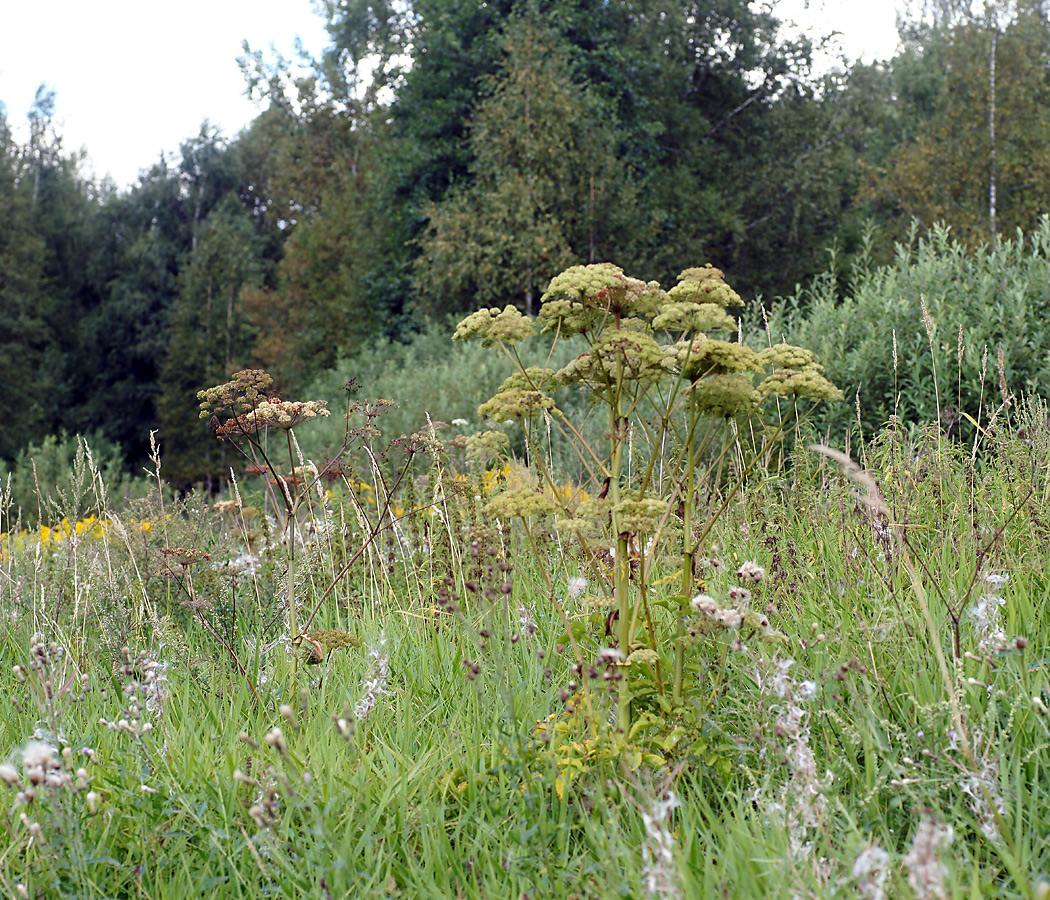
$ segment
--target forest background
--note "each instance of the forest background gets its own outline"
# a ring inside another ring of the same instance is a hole
[[[205,124],[173,160],[162,157],[125,191],[86,176],[55,126],[56,97],[42,88],[30,116],[28,139],[20,144],[0,111],[0,465],[72,433],[92,434],[116,467],[139,472],[155,428],[164,447],[166,476],[177,486],[218,486],[230,463],[196,414],[196,392],[249,365],[268,369],[286,395],[310,394],[369,359],[407,358],[402,350],[472,308],[510,303],[533,312],[550,277],[571,264],[612,260],[633,275],[670,284],[681,269],[710,262],[723,268],[758,322],[764,309],[789,308],[796,328],[823,302],[822,323],[877,270],[911,265],[932,245],[944,255],[1000,253],[1000,236],[1037,234],[1050,205],[1050,23],[1046,2],[928,3],[901,16],[899,53],[889,61],[816,71],[811,40],[786,36],[772,13],[744,0],[494,0],[490,2],[329,0],[324,5],[331,44],[301,78],[299,65],[246,47],[242,62],[248,90],[265,110],[232,140]],[[975,338],[994,345],[1012,325],[1001,322]]]

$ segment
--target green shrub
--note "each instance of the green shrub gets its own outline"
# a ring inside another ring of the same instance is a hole
[[[61,520],[64,516],[75,522],[98,510],[101,504],[92,482],[91,467],[100,473],[108,495],[113,499],[145,495],[145,479],[129,476],[119,447],[97,434],[86,438],[63,434],[52,435],[24,448],[9,467],[0,461],[0,496],[4,498],[5,518],[11,520],[21,519],[21,525],[29,527]],[[3,530],[8,530],[9,521],[4,521]]]
[[[828,378],[843,389],[848,399],[859,395],[860,415],[866,435],[874,434],[895,413],[907,424],[940,420],[951,433],[971,439],[974,431],[966,416],[984,424],[1003,401],[997,367],[1001,347],[1004,382],[1009,391],[1045,397],[1050,386],[1047,364],[1050,353],[1050,331],[1045,326],[1050,310],[1050,219],[1044,218],[1034,233],[972,251],[953,239],[948,228],[939,227],[898,247],[893,264],[874,267],[863,257],[853,269],[844,292],[838,274],[832,269],[775,306],[769,320],[769,338],[773,343],[783,340],[812,349],[826,366]],[[855,404],[841,404],[816,410],[813,419],[821,430],[830,429],[833,440],[857,425]],[[929,336],[922,305],[928,310]]]
[[[328,400],[332,418],[299,436],[304,455],[317,461],[330,457],[342,443],[346,397],[344,386],[351,377],[359,384],[358,398],[395,400],[397,406],[378,420],[385,440],[427,428],[427,416],[449,424],[463,419],[453,433],[469,434],[486,427],[477,413],[480,403],[492,396],[514,367],[510,360],[478,345],[450,340],[454,327],[447,323],[434,323],[408,343],[382,341],[352,357],[341,359],[334,368],[321,374],[304,392],[304,396]],[[549,365],[562,366],[585,348],[574,341],[562,341]],[[582,409],[586,401],[581,394],[565,390],[556,397],[562,408]],[[543,365],[547,359],[538,349],[522,354],[527,365]],[[591,426],[599,433],[609,426],[600,420]],[[519,441],[516,451],[524,452],[524,445]]]

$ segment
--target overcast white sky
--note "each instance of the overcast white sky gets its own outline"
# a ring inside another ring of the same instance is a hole
[[[57,91],[56,118],[67,149],[87,149],[90,170],[100,177],[109,174],[121,188],[128,185],[163,152],[175,152],[182,140],[195,135],[205,118],[233,137],[258,111],[244,95],[244,82],[236,62],[245,39],[256,49],[267,49],[272,42],[284,56],[292,56],[296,37],[315,55],[328,44],[322,21],[308,0],[182,0],[176,4],[145,0],[50,0],[45,4],[0,0],[0,97],[10,122],[17,127],[23,122],[41,82]],[[896,0],[778,0],[780,14],[823,32],[842,31],[843,48],[853,58],[886,58],[896,45]]]

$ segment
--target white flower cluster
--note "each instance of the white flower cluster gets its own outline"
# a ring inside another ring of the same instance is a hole
[[[534,616],[534,609],[519,600],[517,604],[518,623],[522,634],[527,638],[534,634],[537,628]]]
[[[168,679],[168,663],[160,660],[151,652],[143,652],[132,658],[130,649],[126,647],[122,650],[124,662],[120,672],[124,680],[122,692],[126,700],[126,707],[118,720],[99,719],[99,723],[110,730],[124,732],[138,739],[153,729],[153,723],[148,719],[161,716],[169,696]]]
[[[939,823],[928,816],[923,818],[914,836],[911,848],[903,860],[904,865],[908,872],[908,883],[917,900],[942,900],[946,897],[944,881],[948,873],[947,867],[942,860],[942,853],[953,843],[954,831],[950,825]]]
[[[157,659],[151,654],[146,654],[142,659],[141,666],[143,678],[139,685],[139,689],[145,701],[144,705],[147,712],[154,714],[161,713],[167,701],[169,694],[167,673],[168,669],[168,663]],[[128,686],[125,686],[125,693],[128,693]]]
[[[783,822],[787,830],[792,853],[795,858],[806,858],[810,850],[809,833],[820,826],[825,817],[827,804],[824,792],[830,773],[821,778],[818,773],[815,757],[810,744],[809,710],[804,706],[816,696],[817,684],[810,680],[797,681],[789,674],[796,661],[790,658],[775,661],[776,669],[771,678],[765,680],[760,670],[755,674],[761,693],[774,695],[779,702],[775,704],[775,733],[782,740],[790,777],[776,797],[766,806],[772,820]]]
[[[236,557],[230,560],[225,567],[225,571],[237,578],[245,577],[250,578],[255,578],[261,563],[259,556],[246,548]]]
[[[1008,579],[1007,575],[988,573],[984,579],[989,588],[988,592],[982,595],[970,609],[969,614],[980,651],[987,653],[1000,649],[1006,645],[1006,635],[1002,625],[1001,609],[1006,603],[1001,594],[1002,587]]]
[[[85,768],[79,767],[74,770],[72,750],[65,746],[59,754],[54,744],[31,738],[21,749],[21,773],[15,764],[11,762],[0,764],[0,781],[12,788],[18,788],[16,801],[19,805],[29,807],[44,792],[51,792],[52,796],[57,792],[67,790],[74,793],[88,790],[90,779]],[[41,826],[23,813],[20,818],[32,836],[38,840],[43,841]],[[86,797],[88,812],[93,815],[97,810],[99,799],[95,791],[88,791]],[[95,758],[94,750],[86,748],[81,752],[91,760]]]
[[[852,869],[852,876],[856,883],[858,895],[864,900],[886,900],[885,883],[889,873],[890,854],[875,844],[864,849],[855,859]]]
[[[587,589],[588,583],[586,578],[578,575],[568,579],[567,586],[568,597],[572,600],[578,600]]]
[[[354,713],[357,720],[362,721],[366,720],[377,705],[381,696],[388,696],[392,693],[388,690],[389,664],[389,658],[386,649],[387,640],[385,632],[381,632],[378,645],[370,648],[369,655],[372,661],[372,667],[370,673],[362,682],[362,695],[355,707]]]
[[[677,898],[681,896],[673,854],[674,838],[668,827],[669,820],[674,809],[680,805],[680,801],[672,791],[668,791],[664,797],[654,802],[649,810],[642,809],[641,815],[646,831],[646,839],[642,846],[643,868],[643,879],[648,898]]]
[[[977,758],[978,767],[976,771],[969,771],[959,785],[963,793],[970,798],[969,803],[971,810],[979,822],[982,833],[992,842],[997,842],[1000,837],[997,817],[1004,817],[1007,811],[1000,785],[999,765],[996,750],[992,743],[988,741],[982,755]],[[975,732],[973,736],[975,744],[981,741],[981,735]]]
[[[751,588],[735,585],[727,588],[726,597],[730,605],[724,607],[711,595],[701,593],[692,598],[691,605],[694,610],[711,621],[731,630],[739,629],[745,623],[768,632],[770,623],[764,615],[749,614],[752,598]],[[765,570],[753,561],[746,561],[736,571],[737,578],[745,584],[756,585],[765,579]],[[715,559],[709,559],[706,567],[718,570],[723,567],[723,563]],[[737,642],[742,649],[743,645]]]
[[[738,629],[743,622],[743,612],[738,609],[720,607],[717,601],[708,594],[697,594],[690,603],[694,610],[715,622],[729,629]]]

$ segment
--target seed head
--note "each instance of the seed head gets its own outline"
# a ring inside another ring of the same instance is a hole
[[[745,561],[738,569],[736,573],[738,578],[745,583],[757,583],[763,581],[766,575],[764,568],[753,561]]]
[[[281,729],[275,726],[268,732],[264,738],[264,743],[278,751],[281,755],[285,755],[288,749],[285,738]]]

